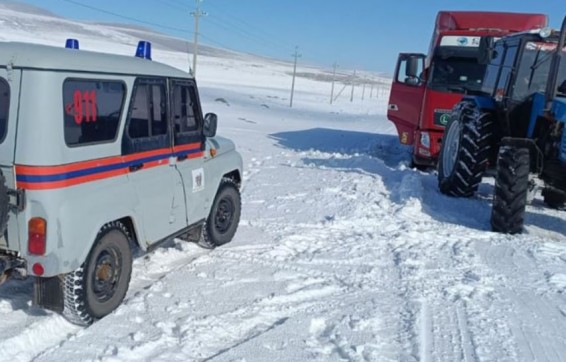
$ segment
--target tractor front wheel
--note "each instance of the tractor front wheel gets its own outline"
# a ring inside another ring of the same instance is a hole
[[[471,197],[475,193],[487,167],[493,140],[493,118],[491,113],[482,111],[474,104],[467,100],[456,105],[452,113],[451,118],[445,130],[438,165],[438,181],[440,191],[444,194],[455,197]]]
[[[492,230],[498,232],[509,234],[514,234],[521,233],[523,228],[525,212],[529,187],[530,158],[529,149],[505,146],[500,149],[498,157],[494,196],[492,209],[491,222]]]

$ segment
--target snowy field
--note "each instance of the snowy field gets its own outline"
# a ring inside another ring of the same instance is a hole
[[[204,110],[219,114],[219,134],[233,139],[244,158],[243,207],[241,224],[233,242],[212,251],[178,240],[148,254],[137,253],[129,293],[119,310],[87,328],[75,327],[57,314],[31,307],[32,282],[12,280],[0,287],[0,361],[471,361],[566,361],[566,246],[564,213],[544,208],[539,195],[527,209],[525,234],[516,237],[489,232],[493,179],[486,179],[477,196],[467,200],[449,198],[438,193],[435,173],[425,173],[409,168],[409,150],[399,145],[395,131],[385,115],[387,96],[361,98],[359,87],[353,103],[345,95],[329,105],[330,84],[298,78],[293,109],[289,108],[290,65],[253,57],[236,59],[201,57],[198,78]],[[113,30],[0,8],[0,40],[22,40],[60,45],[68,35],[54,27],[26,27],[28,23],[70,24],[78,29],[83,48],[131,55],[134,40]],[[187,54],[156,50],[153,58],[182,68],[189,64]]]

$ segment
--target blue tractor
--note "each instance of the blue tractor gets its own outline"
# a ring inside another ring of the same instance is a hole
[[[438,180],[440,191],[447,195],[457,197],[471,197],[476,191],[487,169],[496,167],[496,178],[491,220],[492,231],[513,234],[522,232],[528,194],[541,183],[543,200],[551,207],[562,207],[566,202],[566,109],[566,53],[564,48],[566,37],[566,17],[560,31],[541,29],[515,34],[496,40],[492,38],[482,38],[480,46],[480,61],[488,64],[481,91],[467,94],[453,109],[443,140],[438,165]]]

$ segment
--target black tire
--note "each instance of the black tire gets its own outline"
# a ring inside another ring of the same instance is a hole
[[[72,323],[85,326],[109,314],[121,304],[127,292],[132,270],[132,256],[130,246],[131,241],[127,231],[123,224],[119,222],[113,222],[105,225],[99,233],[92,249],[83,265],[75,271],[62,276],[64,303],[63,315]]]
[[[488,164],[490,154],[493,144],[493,117],[491,113],[482,111],[473,103],[464,101],[456,105],[452,113],[451,118],[445,130],[438,165],[438,182],[440,191],[444,194],[455,197],[471,197],[477,190]]]
[[[498,232],[509,234],[514,234],[521,233],[523,228],[525,211],[529,186],[529,179],[530,165],[529,150],[525,148],[506,147],[501,148],[498,156],[496,180],[491,219],[492,230]]]
[[[223,245],[231,241],[236,232],[240,218],[241,212],[241,199],[238,185],[231,179],[224,178],[221,182],[209,215],[204,226],[203,236],[204,246],[211,248]]]
[[[563,209],[566,204],[566,197],[563,193],[556,191],[552,189],[545,188],[542,192],[543,200],[546,205],[551,208],[558,209]]]
[[[0,236],[3,235],[6,230],[9,216],[10,208],[10,198],[8,192],[8,188],[6,184],[6,178],[0,170]]]

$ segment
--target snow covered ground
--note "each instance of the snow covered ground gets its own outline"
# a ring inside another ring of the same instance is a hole
[[[449,198],[438,193],[435,174],[409,169],[409,150],[399,145],[394,128],[385,116],[386,93],[361,100],[360,87],[352,104],[346,95],[329,105],[330,84],[298,78],[293,109],[289,109],[290,66],[266,60],[202,57],[198,78],[204,110],[219,114],[219,134],[233,138],[245,161],[242,220],[233,243],[211,251],[177,240],[149,254],[136,253],[131,287],[124,303],[116,312],[87,328],[75,327],[57,314],[31,307],[32,282],[12,280],[0,287],[0,361],[286,361],[566,361],[566,226],[563,212],[545,209],[539,196],[527,209],[525,234],[516,237],[489,232],[493,179],[486,179],[477,196],[466,200]],[[86,48],[129,54],[123,43],[109,42],[95,32],[80,39]],[[186,54],[158,50],[154,58],[183,68],[188,62]],[[0,38],[37,41],[37,30],[16,31],[3,27]],[[25,19],[29,16],[0,9],[0,17]],[[45,42],[60,45],[62,35],[41,35]]]

